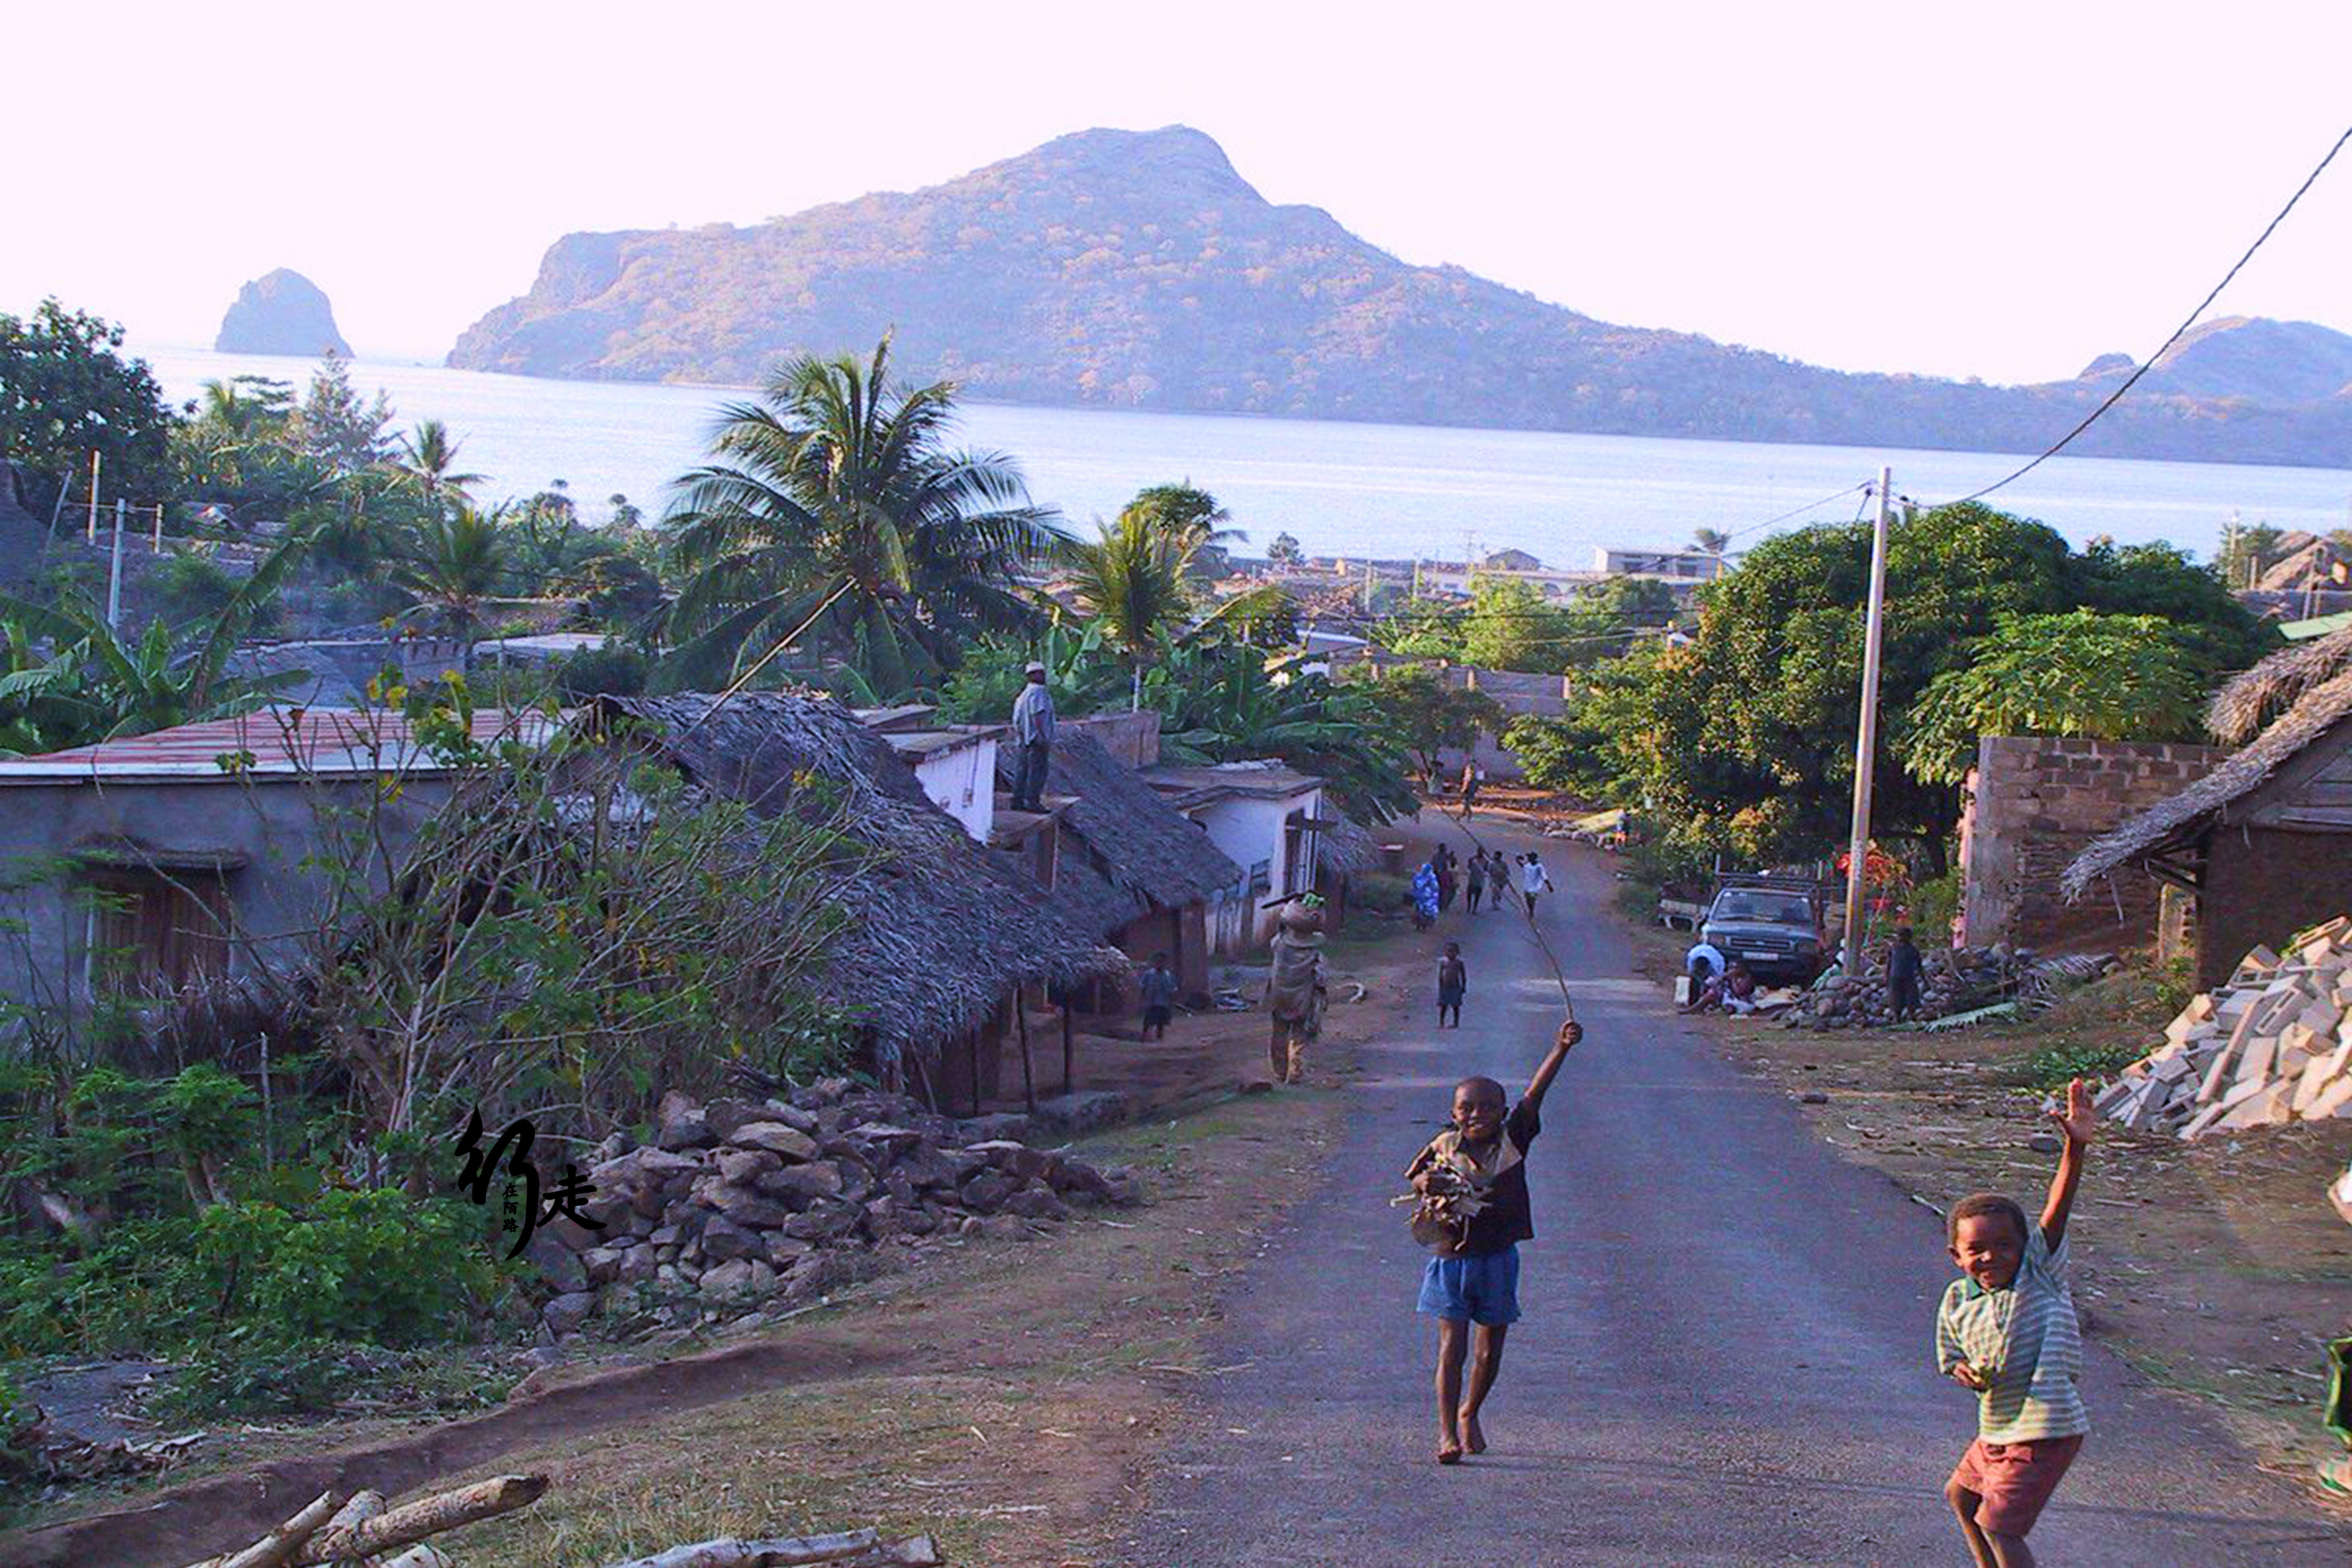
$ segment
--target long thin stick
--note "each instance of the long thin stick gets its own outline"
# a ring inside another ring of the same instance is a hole
[[[1573,1005],[1563,971],[1549,943],[1535,922],[1533,903],[1523,895],[1518,900],[1526,920],[1528,934],[1533,938],[1553,972],[1560,991],[1568,1022],[1575,1021]],[[1478,850],[1485,851],[1489,847],[1471,825],[1466,804],[1457,817],[1463,831],[1471,838]],[[1446,808],[1439,805],[1440,815],[1448,815]]]

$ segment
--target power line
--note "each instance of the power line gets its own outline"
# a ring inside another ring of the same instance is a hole
[[[1979,500],[2012,483],[2063,450],[2112,408],[2156,363],[2191,328],[2284,220],[2348,142],[2352,142],[2352,127],[2347,127],[2282,208],[2210,291],[2202,299],[2158,349],[2138,366],[2102,403],[2055,444],[2007,476],[1953,504]]]

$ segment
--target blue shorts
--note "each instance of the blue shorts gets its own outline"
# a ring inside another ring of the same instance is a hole
[[[1520,1262],[1515,1243],[1495,1253],[1462,1258],[1432,1258],[1426,1262],[1417,1306],[1420,1312],[1454,1321],[1465,1320],[1486,1326],[1507,1325],[1521,1316],[1516,1294]]]

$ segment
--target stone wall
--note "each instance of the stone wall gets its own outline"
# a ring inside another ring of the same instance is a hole
[[[1980,742],[1978,766],[1970,776],[1962,818],[1963,942],[1971,948],[2004,944],[2040,948],[2080,941],[2135,946],[2153,940],[2157,928],[2158,884],[2138,870],[2123,869],[2095,884],[2078,905],[2067,906],[2057,887],[2063,869],[2090,841],[2200,778],[2231,753],[2225,749],[2195,744],[1989,736]]]

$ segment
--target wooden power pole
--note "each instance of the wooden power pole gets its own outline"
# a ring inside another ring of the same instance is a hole
[[[1842,958],[1843,973],[1852,977],[1860,973],[1874,771],[1884,622],[1885,581],[1890,522],[1891,469],[1883,466],[1879,479],[1866,609],[1863,674],[1857,740]]]

